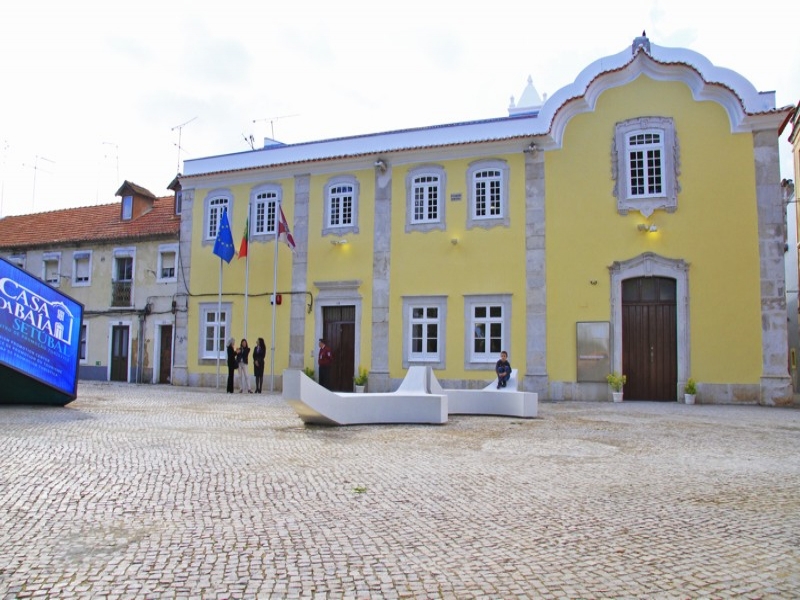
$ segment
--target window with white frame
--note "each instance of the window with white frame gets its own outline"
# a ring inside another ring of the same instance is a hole
[[[507,350],[510,345],[511,299],[510,295],[497,295],[495,296],[469,296],[465,298],[465,315],[467,319],[466,335],[467,367],[485,368],[486,364],[496,362],[501,351]]]
[[[132,216],[133,204],[133,195],[127,195],[122,198],[121,216],[122,220],[131,220]]]
[[[81,362],[85,362],[87,358],[87,337],[88,329],[86,324],[82,324],[80,330],[79,353],[79,359]]]
[[[232,197],[229,193],[216,191],[211,193],[207,196],[205,206],[204,229],[205,234],[204,237],[205,241],[214,241],[217,235],[218,229],[221,223],[222,215],[230,210],[230,206],[232,201]]]
[[[471,164],[467,171],[467,185],[469,201],[468,222],[468,227],[489,227],[500,224],[509,225],[508,212],[508,178],[509,174],[507,162],[500,160],[482,160]]]
[[[274,236],[276,232],[276,217],[277,207],[281,199],[281,188],[275,184],[268,186],[261,186],[253,190],[251,206],[252,212],[250,219],[250,233],[251,237],[270,235]]]
[[[44,253],[42,259],[42,279],[47,283],[55,287],[58,287],[60,283],[60,269],[61,253]]]
[[[641,117],[616,124],[614,143],[612,149],[612,175],[615,182],[614,194],[617,198],[618,210],[621,214],[626,214],[630,210],[636,210],[649,217],[656,209],[664,209],[672,213],[677,207],[677,192],[680,191],[678,180],[678,157],[679,149],[673,119],[664,117]]]
[[[359,192],[360,187],[357,179],[352,176],[340,176],[329,179],[324,188],[325,200],[324,206],[325,216],[323,234],[342,234],[348,232],[357,232]]]
[[[175,214],[179,216],[182,212],[182,190],[177,190],[175,194]]]
[[[178,244],[166,244],[159,246],[157,279],[160,281],[171,282],[177,280],[177,266]]]
[[[226,358],[226,349],[228,334],[230,330],[230,319],[231,303],[223,303],[220,310],[219,304],[200,304],[200,313],[201,317],[199,337],[201,344],[199,355],[201,359],[209,359]]]
[[[427,231],[445,228],[445,201],[446,177],[444,168],[437,165],[423,165],[409,170],[406,181],[407,195],[407,224],[406,231]]]
[[[445,367],[445,351],[444,347],[447,299],[443,296],[426,296],[422,297],[403,297],[403,311],[404,315],[403,324],[403,366],[407,367],[412,364],[418,364],[423,363],[440,369]]]
[[[83,251],[73,253],[72,286],[87,286],[91,285],[91,269],[92,255],[91,251]]]

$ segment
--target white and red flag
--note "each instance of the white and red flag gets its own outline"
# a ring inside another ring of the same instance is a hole
[[[287,244],[292,251],[294,252],[296,245],[283,212],[282,207],[279,207],[278,237],[279,240]]]

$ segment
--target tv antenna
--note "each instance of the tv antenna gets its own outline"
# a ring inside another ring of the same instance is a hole
[[[34,172],[33,181],[32,204],[32,212],[35,211],[35,198],[36,190],[37,172],[40,170],[39,163],[40,160],[46,161],[52,164],[56,162],[40,155],[36,155],[35,160],[33,165],[23,164],[23,166],[27,167],[32,168]],[[46,173],[51,173],[48,171],[43,171]]]
[[[242,135],[246,143],[250,146],[251,150],[254,150],[255,140],[253,135],[245,136],[247,135],[243,134]]]
[[[182,129],[187,125],[197,119],[197,116],[181,124],[175,126],[171,128],[171,132],[172,131],[178,130],[178,141],[176,145],[177,146],[178,154],[177,168],[176,172],[180,173],[181,169],[181,162],[180,157],[182,148],[181,143]]]
[[[260,119],[254,119],[253,123],[269,121],[271,130],[271,139],[275,140],[274,133],[274,122],[278,120],[299,116],[299,114],[290,114],[292,115],[287,115],[271,117]]]

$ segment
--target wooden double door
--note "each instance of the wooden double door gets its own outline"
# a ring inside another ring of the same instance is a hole
[[[676,401],[677,391],[677,334],[676,279],[661,277],[640,277],[624,280],[622,285],[622,368],[627,380],[624,390],[626,400]]]

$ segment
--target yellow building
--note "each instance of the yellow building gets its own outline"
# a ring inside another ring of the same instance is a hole
[[[317,341],[324,337],[334,349],[333,388],[350,390],[359,365],[369,371],[369,390],[393,390],[410,365],[431,365],[447,387],[486,385],[501,350],[507,350],[526,387],[544,399],[608,399],[607,373],[624,372],[626,399],[682,401],[684,383],[691,377],[699,382],[698,402],[786,403],[790,401],[783,252],[785,234],[778,157],[778,128],[790,109],[776,109],[774,93],[759,93],[746,79],[689,50],[658,47],[642,36],[628,49],[587,66],[572,83],[541,103],[531,84],[509,117],[294,145],[271,144],[255,151],[187,161],[180,182],[183,192],[180,287],[187,290],[177,326],[175,383],[218,386],[226,337],[264,338],[268,347],[267,376],[278,390],[284,368],[316,368]],[[249,257],[224,263],[213,251],[223,211],[228,215],[237,249],[249,222]],[[281,205],[297,245],[295,252],[276,240],[276,206]]]

